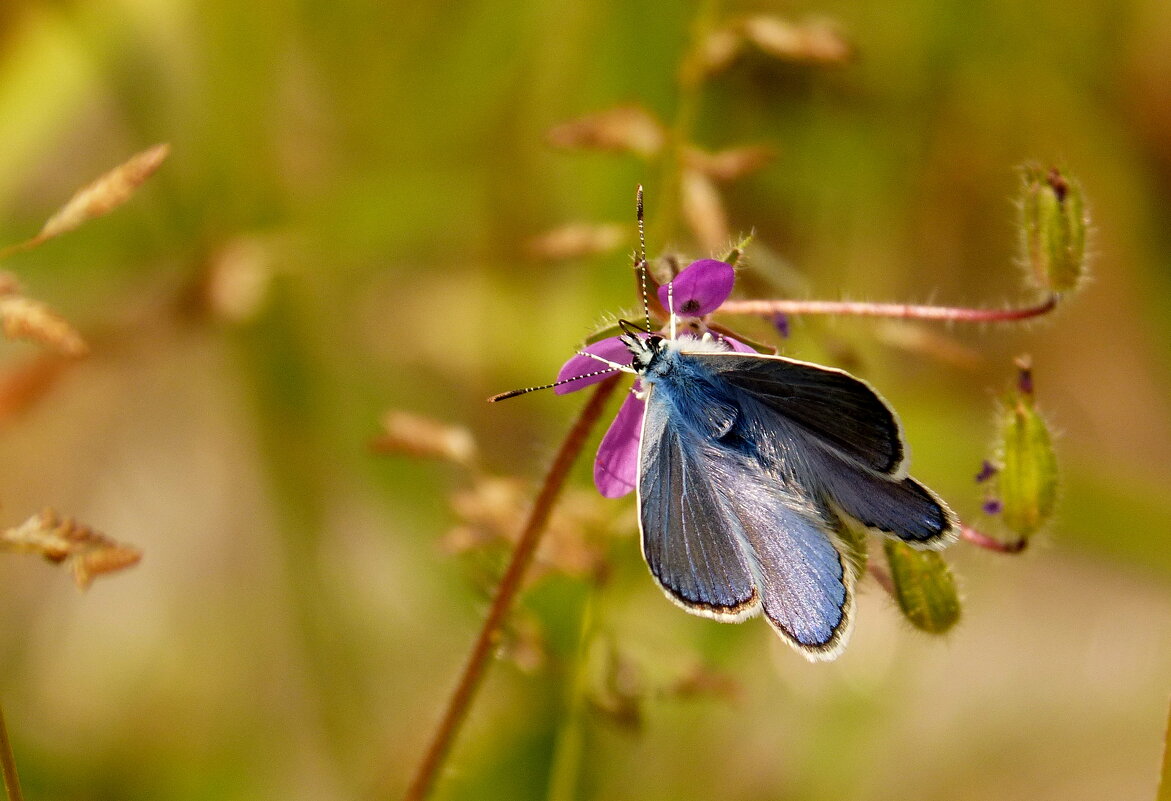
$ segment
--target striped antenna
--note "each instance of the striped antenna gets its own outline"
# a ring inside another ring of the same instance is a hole
[[[496,402],[508,399],[532,392],[549,389],[583,379],[616,372],[620,372],[620,367],[608,367],[608,368],[539,386],[517,389],[495,395],[488,398],[486,402]]]
[[[645,234],[643,188],[641,184],[637,186],[636,197],[636,211],[639,239],[639,250],[637,260],[637,266],[640,272],[641,290],[644,309],[644,316],[647,332],[651,330],[647,289],[647,268]]]
[[[627,372],[637,375],[638,371],[628,365],[613,362],[598,355],[584,351],[578,351],[579,355],[588,356],[608,366],[604,369],[543,385],[512,390],[489,397],[487,402],[497,402],[529,393],[553,388],[586,378],[591,378],[616,372]],[[635,267],[639,269],[646,326],[644,330],[648,335],[652,332],[647,291],[647,272],[643,188],[640,183],[636,192],[636,210],[639,239],[639,249],[635,256],[636,260]],[[637,326],[624,320],[620,322],[626,335],[634,336],[633,330],[638,330]]]

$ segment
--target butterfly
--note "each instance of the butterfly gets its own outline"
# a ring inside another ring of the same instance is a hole
[[[938,495],[907,474],[907,450],[897,414],[869,384],[839,369],[757,352],[723,334],[694,336],[704,317],[728,296],[734,273],[731,266],[711,259],[695,262],[658,291],[670,318],[666,336],[652,329],[644,295],[645,328],[623,320],[620,335],[593,344],[568,361],[555,384],[505,393],[492,401],[551,386],[563,391],[600,380],[619,370],[635,374],[637,390],[627,400],[599,449],[594,476],[603,494],[614,496],[629,488],[637,490],[642,551],[653,578],[670,600],[690,613],[734,623],[761,613],[780,637],[812,661],[834,659],[844,649],[852,627],[857,576],[845,534],[851,521],[921,549],[940,549],[957,539],[960,523]],[[639,190],[639,228],[642,242],[642,204]],[[638,265],[645,278],[645,254]],[[628,456],[636,448],[636,464]]]

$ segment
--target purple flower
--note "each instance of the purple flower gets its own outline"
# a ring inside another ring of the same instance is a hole
[[[640,388],[637,382],[626,398],[600,444],[594,464],[595,485],[603,496],[613,498],[624,496],[634,490],[637,483],[639,443],[645,403],[637,394]],[[701,318],[714,312],[730,295],[734,281],[734,270],[730,265],[716,260],[706,259],[694,262],[678,274],[674,280],[658,289],[658,297],[664,309],[671,311],[678,317]],[[572,381],[555,388],[559,395],[602,381],[615,371],[599,360],[579,353],[568,360],[558,374],[557,381]],[[633,356],[617,337],[610,337],[587,346],[584,351],[620,365],[630,366]],[[716,334],[733,351],[755,353],[753,349],[732,338]],[[706,329],[700,320],[700,330]]]

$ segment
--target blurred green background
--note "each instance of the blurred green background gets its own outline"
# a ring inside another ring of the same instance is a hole
[[[0,558],[0,693],[29,799],[348,799],[399,796],[424,749],[479,626],[499,553],[454,556],[440,544],[458,520],[450,498],[472,481],[459,467],[370,453],[384,409],[403,408],[470,429],[489,473],[537,482],[585,397],[539,394],[489,407],[486,395],[549,380],[602,314],[636,306],[624,249],[633,246],[633,186],[646,184],[650,248],[704,256],[663,201],[671,167],[625,155],[551,149],[545,132],[564,120],[630,103],[670,121],[679,110],[678,72],[696,29],[749,12],[833,19],[857,51],[848,63],[828,68],[748,56],[706,82],[694,99],[694,140],[712,150],[748,143],[776,148],[771,165],[722,189],[733,233],[755,230],[763,264],[788,264],[788,290],[809,297],[994,305],[1023,299],[1013,204],[1021,162],[1059,163],[1083,183],[1093,218],[1094,280],[1050,318],[1023,327],[921,327],[966,358],[945,360],[878,321],[798,320],[783,352],[846,366],[874,382],[903,415],[918,475],[978,524],[981,493],[972,481],[992,437],[993,400],[1013,378],[1012,357],[1032,353],[1040,402],[1056,428],[1063,471],[1061,517],[1025,555],[1009,558],[959,545],[949,552],[965,597],[964,620],[943,639],[912,631],[874,580],[863,582],[853,644],[835,664],[809,665],[756,621],[729,627],[679,613],[652,584],[630,535],[613,540],[605,586],[554,573],[535,584],[520,610],[544,658],[495,663],[436,792],[437,799],[546,798],[553,764],[581,779],[575,797],[667,799],[1154,799],[1171,679],[1171,256],[1171,6],[1163,0],[1016,3],[919,0],[696,4],[664,2],[227,2],[223,0],[4,0],[0,19],[0,243],[22,241],[78,186],[159,140],[173,144],[172,156],[125,209],[6,263],[30,294],[64,313],[92,343],[92,355],[59,373],[39,399],[0,418],[0,511],[9,526],[47,505],[146,551],[142,565],[77,594],[65,574],[24,556]],[[590,710],[577,675],[576,646],[587,609],[589,633],[621,658],[641,727]],[[535,234],[572,221],[623,223],[629,232],[617,252],[557,261],[535,260],[524,246]],[[2,344],[5,383],[40,358],[32,345]],[[632,499],[589,507],[629,532]],[[575,502],[591,505],[588,457],[574,471]]]

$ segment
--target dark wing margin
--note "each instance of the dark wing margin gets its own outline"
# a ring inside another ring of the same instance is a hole
[[[647,400],[640,450],[639,511],[643,554],[654,578],[670,599],[689,612],[724,621],[740,621],[758,612],[760,600],[742,546],[735,535],[735,522],[730,520],[693,445],[684,443],[662,403],[655,403],[653,390]]]
[[[865,382],[839,370],[781,357],[730,353],[700,354],[689,354],[730,384],[750,394],[754,399],[802,428],[819,441],[831,447],[843,457],[877,473],[900,478],[904,476],[905,448],[898,418],[883,398]]]

